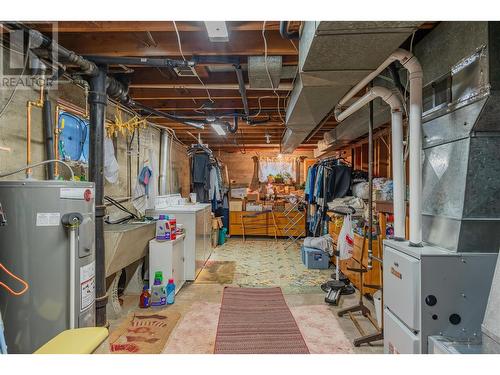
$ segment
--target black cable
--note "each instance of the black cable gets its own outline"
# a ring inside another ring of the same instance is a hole
[[[123,211],[130,214],[131,215],[137,216],[130,211],[119,202],[108,196],[105,196],[104,198],[114,205],[119,208]]]
[[[103,198],[110,203],[115,206],[122,211],[128,213],[131,217],[129,218],[140,219],[138,216],[130,211],[120,203],[108,196],[104,196]]]
[[[134,219],[135,218],[131,215],[130,215],[123,218],[119,219],[115,221],[110,221],[109,219],[105,219],[105,223],[110,224],[119,224],[130,221],[132,219]]]

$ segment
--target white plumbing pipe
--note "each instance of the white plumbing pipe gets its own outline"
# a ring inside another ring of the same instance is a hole
[[[160,164],[159,187],[159,195],[167,195],[167,190],[171,190],[167,187],[168,179],[168,170],[169,148],[169,136],[167,130],[161,130],[160,155]]]
[[[394,238],[402,241],[405,237],[405,209],[404,192],[405,188],[404,179],[403,152],[403,140],[402,105],[401,101],[396,94],[387,88],[377,86],[370,89],[364,96],[359,99],[344,111],[336,114],[337,121],[342,121],[370,102],[379,97],[391,107],[392,151],[393,185],[394,216]]]
[[[76,237],[76,227],[69,227],[70,237],[70,262],[69,266],[70,272],[70,311],[69,328],[72,329],[76,328],[76,311],[75,307],[76,303],[76,291],[77,287],[75,277],[76,279],[76,269],[75,271],[76,263],[76,248],[77,244]]]
[[[423,74],[421,66],[415,56],[404,65],[409,71],[410,90],[409,107],[409,154],[410,174],[409,178],[410,204],[410,245],[415,246],[422,246],[422,155],[422,88]]]
[[[369,74],[350,90],[338,103],[335,108],[334,113],[336,118],[342,114],[342,107],[357,93],[376,77],[394,61],[399,61],[408,72],[410,85],[409,125],[410,143],[409,147],[410,155],[410,215],[410,245],[415,246],[421,246],[422,242],[422,220],[421,216],[422,206],[422,173],[421,154],[422,132],[421,128],[422,124],[422,82],[423,74],[421,66],[417,58],[410,52],[402,49],[398,49],[391,54],[376,70]]]

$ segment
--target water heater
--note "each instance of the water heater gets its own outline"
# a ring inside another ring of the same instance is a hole
[[[29,284],[27,292],[20,296],[13,296],[0,287],[0,309],[4,322],[6,339],[9,353],[31,353],[62,331],[70,328],[95,326],[95,275],[94,188],[92,183],[84,182],[52,181],[25,181],[0,181],[0,263]],[[0,281],[16,288],[16,281],[0,271]]]

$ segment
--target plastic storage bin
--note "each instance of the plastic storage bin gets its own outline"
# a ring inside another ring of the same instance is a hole
[[[312,269],[325,269],[329,268],[329,264],[330,256],[327,252],[325,252],[319,249],[310,248],[302,246],[301,250],[302,254],[302,259],[303,263],[307,268]]]

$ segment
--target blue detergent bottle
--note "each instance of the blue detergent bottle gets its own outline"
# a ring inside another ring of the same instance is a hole
[[[168,283],[166,287],[166,300],[167,304],[174,304],[175,298],[175,292],[176,288],[173,277],[172,278],[168,280]]]

